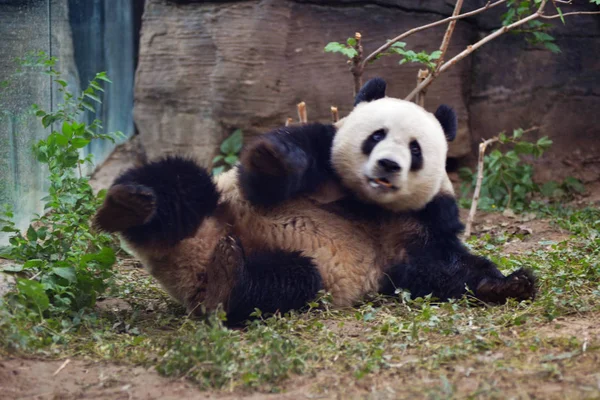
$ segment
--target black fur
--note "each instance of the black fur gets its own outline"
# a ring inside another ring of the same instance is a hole
[[[440,105],[434,114],[440,123],[442,127],[448,142],[452,142],[455,138],[457,133],[457,118],[456,114],[452,108],[446,105]]]
[[[219,195],[211,177],[206,170],[197,165],[194,161],[176,156],[170,156],[158,161],[150,163],[140,167],[130,169],[116,179],[112,186],[120,185],[133,193],[139,190],[143,190],[152,194],[148,201],[154,201],[154,211],[150,219],[144,224],[127,228],[123,233],[128,240],[138,244],[145,244],[151,241],[161,244],[172,245],[183,239],[192,236],[205,218],[213,213],[217,206]],[[108,207],[108,201],[103,207]]]
[[[385,97],[386,83],[383,79],[379,78],[372,78],[363,85],[357,94],[355,98],[354,106],[355,106],[364,101],[368,102],[379,99]]]
[[[299,194],[306,193],[314,190],[321,184],[333,176],[333,172],[330,161],[330,155],[335,129],[332,125],[314,124],[293,127],[284,127],[260,136],[254,144],[243,152],[239,169],[239,179],[243,195],[254,205],[269,206],[280,203]]]
[[[417,140],[412,140],[409,145],[409,149],[411,154],[411,164],[410,171],[417,171],[423,168],[424,163],[423,161],[423,157],[420,146]]]
[[[458,207],[453,197],[446,195],[439,195],[420,212],[415,213],[415,217],[426,227],[425,236],[416,238],[408,248],[408,262],[395,265],[390,268],[382,281],[381,292],[385,294],[393,294],[396,289],[405,289],[410,291],[413,298],[425,296],[429,294],[442,301],[463,296],[468,288],[482,301],[493,303],[501,303],[510,297],[522,300],[533,298],[535,291],[535,282],[530,272],[525,270],[519,270],[507,277],[503,276],[494,263],[482,257],[470,254],[461,242],[458,235],[464,227],[459,219]]]
[[[260,309],[263,314],[279,312],[283,313],[296,309],[301,309],[317,296],[318,291],[322,289],[322,281],[320,273],[311,258],[302,256],[300,252],[292,252],[281,250],[258,253],[249,256],[230,297],[227,318],[229,325],[236,325],[247,319],[256,308]]]
[[[371,153],[375,146],[385,138],[387,134],[386,130],[380,129],[368,136],[362,143],[361,148],[362,153],[368,156]]]

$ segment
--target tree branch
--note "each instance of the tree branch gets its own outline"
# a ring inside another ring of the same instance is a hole
[[[434,70],[435,72],[441,66],[444,60],[444,57],[447,51],[457,20],[453,20],[449,22],[449,23],[445,34],[443,38],[442,43],[440,47],[441,54],[439,58],[436,63]],[[452,17],[456,17],[460,13],[461,7],[462,9],[463,0],[457,0],[452,16]]]
[[[417,93],[418,93],[429,86],[437,76],[461,60],[469,55],[474,51],[485,44],[495,39],[505,33],[517,27],[542,16],[543,11],[547,3],[547,0],[542,0],[541,4],[536,12],[529,16],[513,23],[507,26],[501,28],[477,42],[468,46],[465,50],[458,54],[447,62],[443,63],[437,71],[437,74],[432,74],[414,89],[405,99],[409,101],[413,99]]]
[[[362,62],[362,68],[364,68],[368,62],[372,60],[380,54],[390,48],[392,44],[415,33],[441,25],[445,24],[449,22],[473,16],[506,2],[506,0],[499,0],[495,2],[488,1],[485,6],[467,13],[449,17],[429,24],[414,28],[392,39],[367,56]]]
[[[578,11],[576,12],[562,13],[562,17],[564,17],[572,15],[591,15],[600,14],[600,11]],[[561,16],[560,14],[556,14],[554,15],[550,15],[548,16],[544,15],[540,15],[540,18],[547,19],[553,19],[560,18]]]
[[[495,137],[490,139],[486,140],[479,145],[479,150],[477,168],[477,178],[471,206],[466,224],[464,235],[465,238],[468,238],[471,234],[473,222],[476,212],[478,203],[480,196],[481,187],[483,178],[484,162],[484,157],[487,146],[500,140],[498,137]]]

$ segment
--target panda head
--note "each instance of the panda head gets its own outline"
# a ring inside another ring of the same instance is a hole
[[[345,187],[349,189],[362,200],[395,211],[419,210],[425,206],[448,182],[445,166],[449,142],[456,136],[457,120],[455,113],[449,106],[441,105],[433,115],[412,102],[393,98],[385,97],[385,82],[381,79],[376,78],[367,82],[356,96],[355,107],[351,113],[337,124],[337,130],[333,142],[331,158],[333,166]]]

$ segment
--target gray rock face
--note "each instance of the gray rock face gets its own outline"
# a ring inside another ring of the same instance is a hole
[[[329,107],[336,104],[343,116],[350,111],[352,104],[352,77],[342,55],[324,53],[323,48],[329,41],[341,41],[358,31],[363,33],[365,52],[372,51],[386,40],[408,29],[438,20],[452,13],[452,2],[416,2],[404,0],[353,1],[265,0],[222,2],[147,0],[144,16],[135,91],[135,120],[150,158],[173,152],[193,154],[208,164],[220,142],[236,128],[242,128],[247,136],[264,132],[282,124],[287,117],[295,117],[297,102],[307,101],[309,121],[329,121]],[[459,136],[450,148],[450,157],[460,157],[470,153],[473,141],[506,130],[544,123],[543,133],[554,138],[567,137],[570,146],[590,145],[587,140],[579,141],[582,131],[593,143],[598,145],[596,115],[600,85],[597,59],[600,31],[600,17],[573,17],[564,28],[559,21],[555,34],[564,53],[558,55],[528,48],[522,38],[507,35],[485,46],[477,53],[454,66],[429,88],[426,108],[433,112],[441,102],[453,106],[459,114]],[[397,65],[398,58],[386,57],[367,67],[364,77],[382,76],[388,83],[388,96],[404,97],[414,88],[418,65]],[[458,23],[449,50],[448,59],[499,25],[499,15],[503,10]],[[407,48],[432,51],[438,48],[446,26],[441,26],[407,38]],[[483,5],[485,1],[469,3],[470,9]]]

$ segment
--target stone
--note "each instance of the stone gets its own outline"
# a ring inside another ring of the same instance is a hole
[[[296,103],[307,102],[309,121],[330,121],[330,105],[338,106],[342,117],[352,108],[353,80],[343,56],[324,52],[323,48],[329,41],[342,41],[358,32],[362,33],[364,47],[367,54],[389,39],[411,28],[438,20],[451,14],[454,2],[417,2],[405,0],[265,0],[208,2],[195,0],[147,0],[144,13],[135,91],[135,121],[150,159],[170,153],[191,154],[208,166],[222,140],[239,127],[247,138],[265,132],[283,124],[287,117],[296,117]],[[596,149],[599,143],[597,110],[600,97],[597,56],[600,52],[600,27],[595,16],[569,18],[565,27],[556,19],[552,32],[563,52],[556,54],[529,46],[521,36],[507,34],[488,44],[455,65],[434,82],[427,93],[426,108],[432,112],[442,103],[453,106],[459,115],[459,133],[449,152],[449,157],[462,157],[472,154],[481,138],[493,136],[504,130],[540,125],[544,128],[530,137],[547,135],[557,143],[555,152],[576,148]],[[364,80],[381,75],[388,83],[388,95],[403,98],[415,87],[418,64],[398,65],[398,58],[384,57],[366,68]],[[448,59],[499,27],[505,7],[501,6],[458,23],[447,54]],[[440,26],[406,38],[408,49],[432,51],[438,48],[446,27]],[[485,5],[486,0],[478,0],[465,5],[465,12]]]

